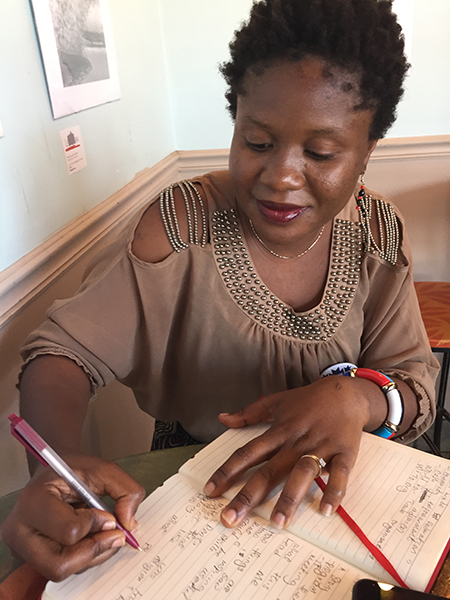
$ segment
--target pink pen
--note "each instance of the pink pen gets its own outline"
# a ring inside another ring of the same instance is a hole
[[[98,497],[74,472],[57,454],[32,428],[24,419],[13,414],[9,416],[11,423],[11,433],[17,439],[45,466],[50,466],[91,508],[95,508],[110,513],[112,513],[108,508]],[[139,544],[132,534],[119,523],[116,518],[116,527],[125,533],[126,542],[134,548],[141,551]]]

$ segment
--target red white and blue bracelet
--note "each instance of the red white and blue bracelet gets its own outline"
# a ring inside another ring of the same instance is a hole
[[[382,425],[370,433],[385,438],[390,439],[397,433],[403,419],[404,405],[401,393],[396,383],[389,377],[381,372],[370,369],[362,368],[355,368],[350,370],[348,376],[353,377],[358,377],[370,380],[380,386],[388,402],[388,413],[387,418]]]
[[[403,399],[400,391],[396,383],[389,377],[383,373],[370,369],[357,367],[348,363],[340,363],[325,370],[321,375],[323,377],[336,374],[341,374],[345,376],[356,377],[367,379],[379,385],[387,400],[388,406],[388,414],[384,423],[371,433],[378,436],[389,439],[397,433],[403,419],[404,407]]]

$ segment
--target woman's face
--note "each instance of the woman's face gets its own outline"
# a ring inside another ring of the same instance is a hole
[[[354,111],[359,99],[355,91],[349,90],[350,85],[357,90],[355,76],[327,68],[327,64],[315,57],[309,57],[300,62],[279,62],[267,68],[259,76],[249,71],[244,80],[245,94],[238,96],[236,121],[230,156],[230,175],[239,209],[252,221],[260,236],[274,249],[283,247],[284,253],[302,251],[315,237],[323,226],[343,208],[354,192],[358,177],[364,170],[376,142],[369,142],[369,130],[373,116],[372,110]]]

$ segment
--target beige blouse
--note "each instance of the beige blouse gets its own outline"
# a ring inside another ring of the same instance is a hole
[[[390,264],[375,251],[364,251],[359,215],[353,198],[334,220],[328,275],[322,300],[315,309],[299,314],[268,290],[252,263],[230,191],[227,171],[198,177],[193,182],[209,205],[209,238],[204,247],[197,240],[157,264],[148,264],[136,258],[131,251],[131,243],[140,215],[134,218],[121,237],[98,256],[74,298],[55,302],[48,312],[48,320],[26,340],[22,353],[26,362],[43,353],[62,354],[74,359],[89,375],[94,390],[116,378],[132,389],[140,407],[156,418],[167,421],[179,421],[189,434],[199,440],[210,441],[225,429],[217,420],[218,412],[235,412],[263,395],[306,385],[317,380],[324,369],[336,363],[347,361],[401,378],[415,390],[420,408],[415,423],[402,440],[411,441],[430,425],[434,416],[434,385],[439,365],[430,350],[413,285],[410,250],[399,218],[401,244],[396,265]]]

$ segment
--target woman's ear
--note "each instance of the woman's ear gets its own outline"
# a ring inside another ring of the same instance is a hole
[[[368,146],[368,150],[366,155],[364,159],[364,172],[366,168],[372,153],[374,150],[378,142],[378,138],[377,140],[373,140],[369,141]]]

